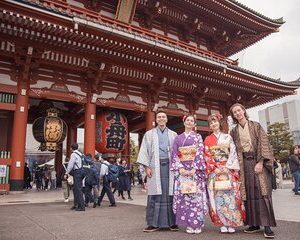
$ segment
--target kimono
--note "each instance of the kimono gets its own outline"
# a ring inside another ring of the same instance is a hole
[[[248,127],[248,131],[249,137],[248,142],[250,143],[251,147],[250,151],[245,152],[243,148],[239,131],[239,124],[234,127],[230,133],[236,146],[238,158],[240,165],[241,189],[241,195],[245,205],[246,215],[245,224],[251,226],[276,226],[271,194],[272,194],[271,180],[274,158],[272,148],[268,140],[268,136],[258,122],[248,121],[248,125],[243,127]],[[263,162],[263,172],[257,175],[254,171],[255,165],[259,162]]]
[[[157,131],[157,127],[146,132],[143,139],[139,152],[137,160],[137,163],[144,166],[149,167],[153,170],[153,175],[151,178],[147,178],[148,191],[148,195],[161,195],[162,193],[161,183],[160,168],[159,147],[159,143]],[[177,135],[177,133],[167,128],[169,139],[169,147],[170,145],[169,153],[171,153],[174,140]],[[173,188],[174,178],[173,173],[174,172],[170,171],[169,183],[169,187],[168,191],[169,195],[173,196]]]
[[[230,135],[220,132],[218,136],[214,134],[209,135],[204,141],[205,149],[205,155],[207,166],[207,171],[208,179],[207,183],[208,187],[209,205],[209,212],[213,223],[218,226],[229,226],[233,227],[242,226],[245,215],[240,193],[239,170],[239,165],[236,152],[236,148]],[[230,182],[231,188],[224,190],[216,189],[215,184],[216,182],[223,173]]]
[[[162,132],[167,131],[165,137],[168,141],[168,146],[167,153],[164,158],[161,158],[160,153],[160,140],[162,140],[157,132],[161,130],[158,127],[146,132],[141,145],[138,157],[137,162],[145,167],[148,167],[152,169],[152,178],[147,177],[148,193],[146,215],[146,221],[148,226],[163,228],[167,228],[175,225],[175,217],[172,209],[174,176],[172,171],[170,171],[170,153],[172,150],[174,140],[177,134],[171,130],[167,128]]]
[[[203,227],[204,223],[204,218],[208,211],[207,203],[206,184],[205,170],[206,170],[205,162],[203,154],[204,147],[201,135],[194,132],[192,132],[188,136],[185,132],[175,138],[173,147],[171,167],[171,171],[174,171],[175,178],[174,189],[173,210],[175,214],[176,218],[176,224],[181,226],[188,227],[195,229]],[[194,176],[194,180],[196,183],[196,193],[186,194],[182,193],[181,185],[182,177],[179,173],[179,168],[183,168],[187,170],[196,169],[196,172]],[[180,161],[179,156],[179,147],[192,146],[196,146],[196,152],[194,160],[188,161]]]

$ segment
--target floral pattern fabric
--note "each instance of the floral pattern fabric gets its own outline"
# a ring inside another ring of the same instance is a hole
[[[231,137],[229,134],[219,133],[219,135],[212,134],[206,138],[204,142],[205,146],[205,156],[207,167],[209,204],[209,212],[213,223],[218,226],[232,226],[230,227],[242,226],[245,215],[244,207],[241,198],[239,176],[239,166],[235,146]],[[232,188],[228,190],[216,190],[214,187],[216,182],[221,174],[227,176],[231,183]]]
[[[199,134],[193,132],[188,135],[183,133],[175,138],[173,148],[171,163],[171,171],[174,171],[175,178],[174,189],[173,210],[175,214],[176,218],[176,224],[180,226],[189,227],[194,228],[192,229],[201,228],[204,224],[204,218],[208,211],[207,201],[206,186],[206,180],[205,173],[206,169],[204,155],[204,148],[202,138]],[[187,194],[181,193],[181,182],[184,177],[179,174],[179,168],[183,168],[187,170],[195,169],[196,171],[193,179],[196,183],[196,193]],[[188,146],[196,146],[196,152],[194,160],[186,161],[180,161],[181,154],[179,150],[180,147],[186,147]]]

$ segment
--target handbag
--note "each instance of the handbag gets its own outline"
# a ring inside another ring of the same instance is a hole
[[[221,190],[225,191],[223,190],[231,190],[232,188],[232,184],[230,180],[228,175],[223,173],[219,175],[216,178],[214,185],[214,190],[218,190],[217,191]]]
[[[180,180],[180,189],[182,194],[193,194],[197,192],[197,188],[196,181],[195,182],[194,178],[186,177],[181,177]]]
[[[66,180],[68,184],[68,185],[72,186],[74,183],[74,179],[73,175],[74,175],[74,171],[73,170],[68,174],[67,175],[67,179]],[[67,170],[67,169],[65,165],[63,164],[62,164],[65,170],[66,172]],[[73,174],[70,173],[72,172]]]
[[[73,176],[72,176],[68,174],[67,181],[68,184],[72,186],[74,184],[74,180]]]

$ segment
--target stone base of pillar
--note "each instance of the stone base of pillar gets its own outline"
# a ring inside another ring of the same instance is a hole
[[[24,189],[24,181],[22,180],[10,180],[10,191],[23,191]]]

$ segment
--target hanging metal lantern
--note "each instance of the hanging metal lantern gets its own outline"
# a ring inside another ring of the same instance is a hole
[[[59,111],[55,108],[51,108],[47,110],[47,116],[45,117],[40,117],[36,119],[33,123],[32,129],[34,138],[39,142],[41,143],[41,144],[39,148],[41,151],[49,150],[47,151],[54,151],[58,150],[58,147],[59,143],[63,142],[66,136],[67,132],[67,126],[65,122],[60,118],[58,116]]]
[[[127,118],[122,114],[117,112],[111,111],[113,112],[104,112],[98,115],[96,119],[96,150],[101,153],[118,153],[123,151],[127,147],[128,143],[128,125]]]

